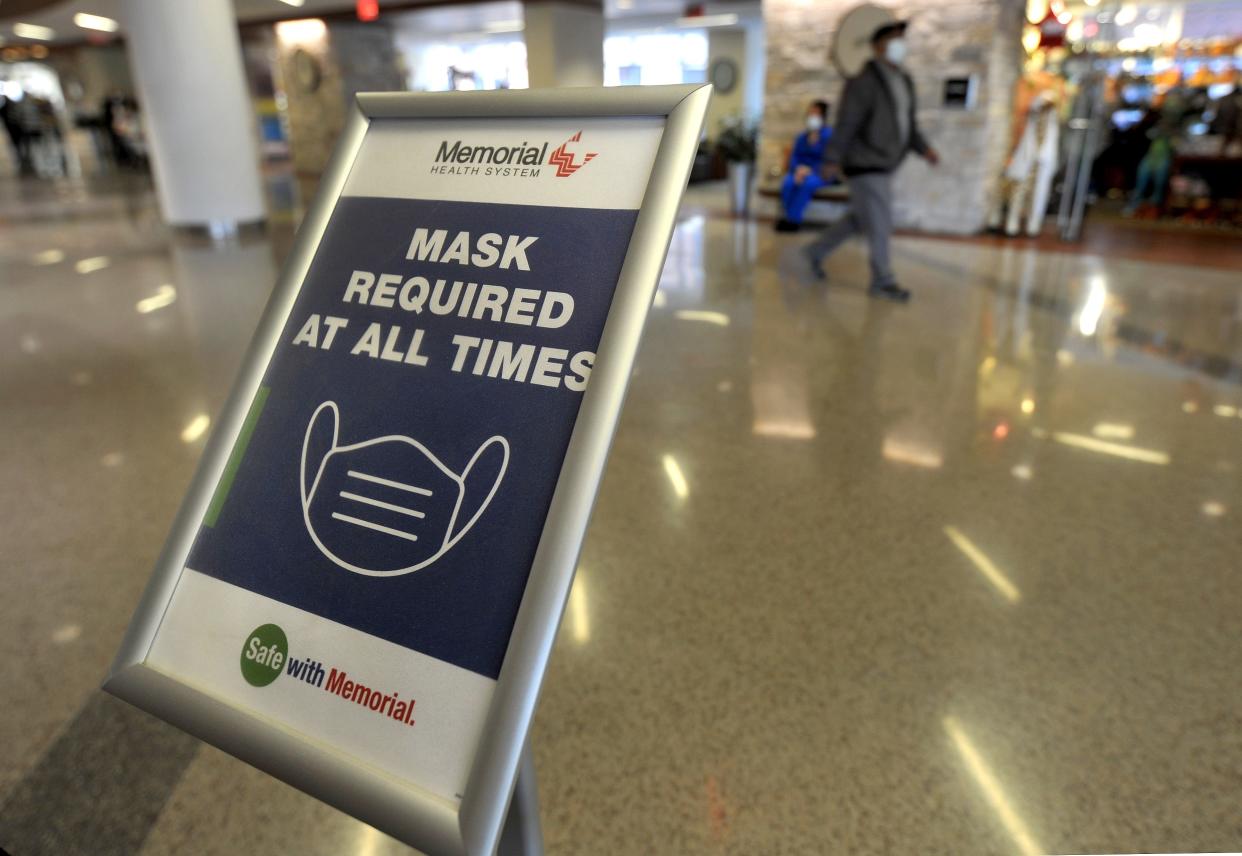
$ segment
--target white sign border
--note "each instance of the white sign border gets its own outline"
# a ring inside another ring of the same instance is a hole
[[[647,315],[655,293],[711,95],[710,84],[460,93],[359,93],[253,339],[103,689],[367,823],[425,851],[438,854],[491,854],[499,841],[545,669],[568,594]],[[600,342],[590,384],[585,392],[551,503],[463,799],[459,806],[195,689],[145,662],[220,478],[370,124],[387,119],[566,118],[664,116],[666,123]]]

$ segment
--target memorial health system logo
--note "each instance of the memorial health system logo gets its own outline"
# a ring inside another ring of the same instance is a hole
[[[538,177],[544,165],[553,167],[555,177],[566,178],[572,176],[598,156],[599,152],[578,152],[583,132],[580,130],[548,154],[548,144],[532,145],[525,141],[515,145],[468,145],[462,140],[440,142],[431,169],[433,174],[456,175],[479,175],[505,177]]]
[[[599,153],[593,152],[584,153],[582,162],[575,162],[574,156],[567,150],[567,146],[571,143],[581,142],[582,132],[581,130],[567,141],[559,146],[548,158],[548,162],[556,166],[556,177],[567,177],[571,176],[587,163],[594,159]]]

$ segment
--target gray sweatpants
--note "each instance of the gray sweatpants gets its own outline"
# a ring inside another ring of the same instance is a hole
[[[889,244],[893,221],[892,206],[891,173],[876,172],[856,175],[848,178],[848,186],[850,193],[850,206],[847,214],[827,229],[809,246],[808,251],[818,259],[824,258],[850,237],[860,233],[866,236],[869,248],[872,287],[881,287],[895,284],[895,278],[890,267]]]

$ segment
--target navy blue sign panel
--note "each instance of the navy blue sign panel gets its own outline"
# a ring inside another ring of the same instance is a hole
[[[360,197],[340,198],[262,384],[262,403],[228,491],[197,537],[187,565],[194,570],[494,679],[498,674],[638,212]]]

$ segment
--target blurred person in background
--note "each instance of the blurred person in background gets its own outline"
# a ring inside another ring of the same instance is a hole
[[[31,102],[33,110],[29,118],[30,124],[26,130],[27,135],[34,141],[39,158],[36,171],[45,176],[62,176],[67,174],[68,166],[60,124],[60,120],[55,107],[49,99],[31,97],[26,99]]]
[[[1214,115],[1209,132],[1221,138],[1220,154],[1224,155],[1233,141],[1242,141],[1242,70],[1235,73],[1233,89],[1213,103]]]
[[[108,137],[114,160],[119,167],[137,169],[144,169],[147,165],[147,152],[141,112],[135,98],[117,93],[109,96],[104,102],[102,115],[104,130]]]
[[[814,100],[808,108],[805,120],[806,130],[798,135],[790,153],[787,172],[781,186],[782,216],[776,223],[776,231],[797,232],[801,226],[806,208],[819,188],[836,181],[823,178],[820,174],[824,164],[824,152],[833,131],[827,124],[831,106],[825,100]]]
[[[1123,216],[1133,216],[1143,209],[1155,212],[1162,206],[1175,149],[1175,128],[1168,123],[1159,120],[1147,132],[1149,146],[1138,166],[1135,186],[1123,211]]]
[[[0,86],[0,120],[4,125],[13,147],[21,175],[34,175],[34,166],[32,156],[31,139],[26,130],[28,106],[21,103],[29,100],[15,83],[7,87]]]
[[[1162,206],[1179,138],[1188,119],[1196,115],[1195,94],[1180,84],[1165,94],[1155,119],[1145,133],[1150,143],[1138,167],[1135,186],[1128,202],[1123,211],[1123,216],[1133,216],[1139,213],[1158,214]]]
[[[940,158],[919,131],[916,116],[916,96],[912,80],[902,67],[907,51],[905,36],[907,22],[897,21],[880,26],[870,38],[874,56],[855,77],[848,80],[843,91],[835,130],[825,149],[824,179],[831,179],[844,172],[850,192],[850,212],[802,250],[815,277],[826,279],[822,260],[853,235],[864,234],[869,246],[871,277],[869,295],[904,303],[911,294],[899,286],[890,266],[889,243],[893,226],[892,205],[892,175],[911,149],[935,166]]]

